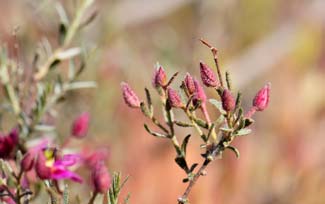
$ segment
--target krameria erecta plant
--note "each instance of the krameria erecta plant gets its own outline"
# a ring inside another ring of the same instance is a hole
[[[242,95],[239,91],[235,98],[231,83],[229,72],[222,73],[219,66],[218,60],[217,49],[201,38],[201,42],[210,49],[213,55],[217,72],[215,73],[208,65],[203,62],[199,63],[201,79],[202,83],[208,88],[213,88],[216,92],[217,98],[208,99],[203,87],[199,81],[188,73],[185,76],[180,87],[181,93],[173,88],[173,82],[178,73],[175,73],[172,77],[168,78],[162,66],[158,64],[154,73],[152,84],[158,94],[163,110],[164,117],[163,122],[155,116],[150,91],[145,87],[146,102],[140,100],[136,94],[127,83],[122,82],[121,85],[124,101],[129,107],[141,110],[145,117],[149,118],[152,122],[160,130],[159,132],[153,131],[146,123],[144,126],[145,130],[150,134],[158,138],[162,138],[170,140],[176,152],[175,162],[187,174],[183,181],[188,184],[186,190],[178,199],[179,204],[189,203],[188,197],[193,187],[201,175],[205,175],[207,166],[217,158],[222,158],[222,153],[227,150],[233,151],[238,158],[239,156],[239,150],[235,147],[231,145],[234,139],[241,136],[248,135],[251,131],[250,127],[254,121],[252,118],[256,111],[262,111],[267,108],[269,102],[270,88],[270,83],[266,84],[262,89],[258,91],[252,103],[252,107],[246,113],[241,105]],[[181,138],[176,132],[176,127],[186,128],[193,127],[202,141],[199,147],[202,149],[203,162],[199,165],[198,163],[191,164],[186,157],[187,145],[191,138],[191,134],[185,135],[180,143]],[[219,111],[220,115],[216,120],[211,120],[210,115],[207,109],[208,102],[212,104]],[[181,109],[187,118],[186,122],[178,120],[174,117],[173,109]],[[203,118],[198,117],[198,112],[202,112]]]
[[[62,136],[56,128],[54,123],[60,123],[65,117],[64,113],[57,112],[56,105],[64,101],[71,92],[79,89],[96,87],[96,83],[91,81],[82,81],[78,79],[86,66],[87,61],[91,56],[85,47],[80,47],[75,38],[90,21],[94,18],[95,14],[87,13],[89,7],[93,4],[93,0],[78,0],[74,13],[68,15],[61,4],[56,5],[60,22],[58,33],[58,46],[54,47],[45,39],[39,45],[32,63],[28,65],[19,62],[17,58],[8,54],[12,48],[2,44],[0,52],[0,75],[2,96],[0,105],[1,127],[12,126],[11,130],[6,127],[0,134],[0,203],[20,204],[37,203],[62,203],[66,204],[70,203],[93,203],[98,194],[104,194],[102,203],[117,204],[120,191],[125,181],[121,181],[121,173],[115,173],[111,176],[104,162],[107,157],[107,149],[93,150],[82,148],[77,149],[71,145],[74,141],[88,137],[88,131],[90,116],[87,112],[80,113],[71,124],[70,134]],[[73,191],[68,185],[68,180],[88,187],[89,193],[85,195]],[[77,197],[72,199],[70,195],[72,191]],[[82,174],[76,173],[80,169],[84,169]]]

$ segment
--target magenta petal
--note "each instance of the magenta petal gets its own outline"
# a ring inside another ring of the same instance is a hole
[[[76,154],[67,154],[63,155],[61,159],[55,161],[54,167],[55,166],[63,166],[68,167],[66,166],[71,166],[79,162],[81,159],[80,155]]]
[[[77,174],[66,169],[62,168],[57,168],[53,169],[52,173],[51,178],[57,180],[65,179],[69,179],[73,181],[81,183],[82,182],[82,178]]]

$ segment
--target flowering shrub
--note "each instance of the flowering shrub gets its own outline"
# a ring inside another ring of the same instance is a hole
[[[69,134],[61,138],[54,121],[61,122],[57,120],[56,105],[65,99],[68,94],[75,90],[97,87],[94,81],[81,81],[79,77],[86,67],[88,56],[87,50],[79,45],[73,40],[78,34],[94,17],[95,13],[87,17],[86,12],[94,0],[81,0],[75,11],[70,17],[59,3],[57,7],[60,18],[57,47],[53,46],[44,41],[37,50],[33,62],[29,66],[34,68],[29,70],[21,65],[18,59],[8,56],[9,50],[4,45],[0,51],[0,79],[3,92],[4,100],[1,104],[1,115],[9,115],[14,118],[9,127],[0,133],[0,203],[7,203],[25,204],[34,203],[70,203],[70,182],[82,185],[89,191],[88,203],[93,204],[99,195],[102,195],[102,203],[115,204],[119,203],[119,194],[127,179],[121,180],[121,173],[110,174],[104,161],[108,159],[107,149],[75,149],[70,146],[74,141],[88,138],[91,116],[88,112],[82,112],[72,121],[69,130]],[[204,62],[199,62],[201,81],[187,73],[180,86],[181,92],[172,87],[178,74],[168,77],[163,67],[158,64],[153,76],[152,84],[159,96],[165,118],[161,120],[155,114],[149,89],[145,88],[146,102],[142,101],[126,82],[122,82],[121,85],[124,101],[131,108],[140,110],[160,131],[155,131],[146,124],[143,125],[147,132],[156,137],[170,140],[176,152],[175,162],[186,174],[183,182],[188,184],[186,191],[177,199],[179,204],[189,203],[188,197],[193,187],[201,175],[205,175],[207,166],[215,159],[221,157],[224,151],[231,150],[239,157],[239,151],[231,144],[236,137],[250,134],[249,126],[254,122],[252,118],[255,113],[266,109],[269,102],[270,84],[265,85],[256,95],[253,101],[251,109],[245,113],[241,104],[241,93],[234,97],[234,91],[231,86],[229,73],[222,74],[218,64],[217,50],[205,41],[200,40],[212,50],[216,66],[216,73]],[[190,133],[181,139],[175,127],[194,128],[202,141],[201,146],[203,159],[202,164],[192,163],[187,158],[187,145],[191,138]],[[207,107],[209,103],[215,106],[220,113],[219,119],[215,120],[211,118]],[[217,99],[209,99],[205,92],[204,86],[215,90],[218,95]],[[188,119],[183,121],[177,120],[173,113],[175,109],[181,110]],[[81,203],[79,195],[72,203]],[[69,71],[64,72],[58,67],[63,67]],[[128,203],[128,195],[123,202]]]
[[[108,155],[106,150],[91,150],[73,149],[70,145],[72,140],[87,138],[90,120],[90,114],[86,112],[82,113],[71,122],[71,134],[61,139],[53,122],[56,118],[56,104],[60,103],[73,90],[96,87],[96,83],[91,81],[80,81],[79,77],[86,66],[88,57],[87,52],[74,42],[75,37],[93,18],[96,14],[84,15],[94,0],[81,0],[70,20],[62,5],[58,4],[57,8],[60,19],[58,47],[54,48],[46,41],[40,45],[35,54],[33,64],[23,67],[17,59],[8,55],[9,51],[4,45],[0,51],[0,73],[1,87],[4,93],[5,100],[1,103],[1,115],[13,115],[12,130],[0,133],[0,203],[14,203],[18,204],[39,203],[61,203],[68,204],[71,199],[69,195],[70,190],[67,186],[68,181],[83,185],[91,191],[88,203],[93,204],[98,194],[103,194],[103,203],[114,204],[118,203],[118,196],[123,184],[120,173],[115,173],[111,176],[104,162]],[[60,66],[67,68],[69,72],[64,72],[59,69]],[[73,203],[81,203],[79,198],[73,200]],[[25,67],[33,67],[32,72]]]
[[[164,117],[163,122],[155,116],[154,108],[152,103],[151,94],[147,88],[145,88],[146,98],[146,102],[142,101],[138,97],[126,82],[121,83],[124,101],[129,107],[141,110],[145,117],[149,118],[152,122],[161,131],[154,131],[145,123],[144,127],[148,133],[158,138],[162,138],[170,140],[175,150],[176,154],[175,161],[180,168],[184,170],[186,176],[182,182],[189,183],[183,195],[178,198],[178,204],[190,203],[188,197],[193,187],[201,175],[206,175],[206,168],[214,159],[222,157],[222,153],[226,150],[232,150],[238,158],[239,156],[239,150],[232,145],[233,140],[241,136],[248,135],[251,131],[250,127],[254,121],[252,118],[256,111],[262,111],[268,107],[270,91],[270,84],[265,85],[256,95],[253,101],[251,109],[245,113],[241,103],[242,94],[238,92],[236,97],[234,97],[229,73],[225,72],[225,80],[220,69],[218,61],[217,49],[212,46],[207,42],[201,39],[201,42],[211,50],[214,58],[217,74],[204,62],[200,62],[200,73],[202,83],[208,88],[212,88],[216,91],[218,98],[208,99],[203,87],[199,81],[187,72],[180,86],[181,93],[171,87],[178,71],[169,80],[162,66],[158,64],[153,76],[153,86],[158,93],[161,104],[163,108]],[[176,126],[186,128],[193,127],[202,140],[200,147],[203,151],[202,155],[203,159],[202,164],[195,163],[191,164],[186,157],[187,151],[187,145],[192,135],[189,134],[180,141],[181,137],[176,132]],[[211,120],[207,107],[209,101],[219,111],[220,115],[217,120]],[[175,118],[173,112],[176,108],[183,111],[188,120],[180,121]],[[199,112],[203,114],[203,118],[199,117]]]

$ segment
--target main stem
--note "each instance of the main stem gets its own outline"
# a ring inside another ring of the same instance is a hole
[[[206,159],[203,163],[198,171],[194,176],[190,182],[182,196],[178,199],[178,204],[184,204],[188,203],[188,196],[192,189],[195,184],[199,178],[202,174],[203,172],[211,161],[211,160]]]
[[[193,187],[196,183],[200,176],[204,174],[203,173],[211,161],[213,161],[213,159],[220,155],[225,148],[223,140],[221,140],[215,147],[206,157],[205,161],[204,161],[199,169],[192,179],[189,183],[185,191],[182,196],[178,199],[178,204],[189,204],[188,197]]]

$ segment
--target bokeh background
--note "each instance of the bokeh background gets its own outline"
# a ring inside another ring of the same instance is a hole
[[[209,50],[200,44],[198,40],[202,36],[218,48],[222,69],[231,71],[234,87],[244,93],[244,106],[248,109],[257,90],[268,81],[272,83],[272,92],[270,105],[266,111],[255,116],[254,133],[247,137],[238,139],[235,144],[241,152],[241,157],[238,161],[232,153],[225,152],[223,160],[216,161],[208,169],[208,175],[201,178],[193,190],[191,197],[192,204],[244,204],[248,203],[269,204],[325,204],[325,11],[325,2],[321,0],[153,0],[96,0],[93,10],[97,9],[99,14],[95,21],[88,27],[76,41],[96,49],[81,79],[94,80],[98,81],[98,88],[71,93],[64,105],[58,107],[62,117],[57,121],[60,134],[69,134],[69,126],[74,117],[83,111],[89,111],[91,115],[91,129],[89,135],[85,140],[76,142],[72,145],[96,149],[104,148],[109,150],[110,156],[107,162],[111,171],[116,170],[131,176],[123,193],[131,192],[130,203],[145,204],[158,204],[175,203],[178,196],[182,194],[186,186],[181,181],[184,175],[174,162],[175,152],[167,141],[154,138],[145,132],[143,126],[145,119],[137,110],[131,110],[123,103],[120,91],[120,81],[126,81],[133,87],[140,97],[144,98],[144,86],[149,87],[152,91],[151,82],[154,65],[158,60],[170,75],[179,70],[178,83],[188,71],[198,76],[199,59],[213,66],[213,59]],[[24,64],[30,64],[38,42],[46,38],[55,45],[59,20],[55,7],[57,1],[33,0],[22,0],[16,1],[0,0],[0,41],[9,47],[18,46],[20,61]],[[199,139],[193,139],[190,144],[189,158],[194,162],[200,160]],[[68,11],[73,7],[74,1],[60,1]],[[178,134],[182,136],[187,134],[190,130],[178,129]],[[17,30],[17,40],[11,33]],[[216,93],[210,92],[210,97],[215,97]],[[80,192],[84,192],[86,187],[81,187]],[[212,112],[218,112],[209,107]]]

